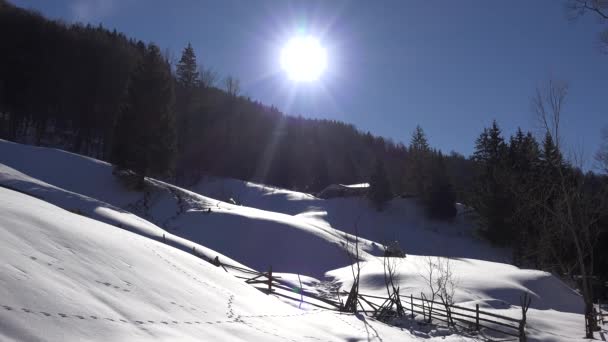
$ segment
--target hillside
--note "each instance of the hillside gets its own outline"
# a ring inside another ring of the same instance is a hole
[[[340,323],[332,323],[330,312],[310,314],[310,322],[298,321],[302,326],[296,329],[279,321],[284,309],[290,314],[302,304],[288,299],[276,300],[262,294],[243,282],[193,256],[193,252],[208,259],[219,257],[224,263],[261,270],[270,266],[297,289],[300,274],[306,291],[322,293],[329,289],[349,291],[352,281],[346,243],[353,238],[342,231],[358,232],[365,238],[361,242],[362,275],[360,289],[361,293],[385,295],[380,244],[385,239],[396,238],[409,255],[404,259],[398,259],[397,282],[403,294],[415,294],[428,291],[424,281],[424,271],[427,255],[450,256],[456,277],[455,303],[473,308],[478,303],[482,309],[516,318],[520,317],[519,296],[526,291],[534,298],[529,314],[528,335],[531,341],[577,341],[584,324],[581,296],[549,273],[522,269],[503,263],[508,255],[506,251],[494,249],[473,234],[472,226],[463,215],[450,224],[427,220],[412,199],[395,199],[384,213],[375,212],[362,198],[323,200],[308,194],[228,179],[206,179],[187,190],[148,177],[145,192],[127,190],[107,163],[59,150],[0,141],[0,185],[29,193],[57,206],[2,188],[2,222],[3,260],[9,260],[1,277],[3,298],[9,298],[2,313],[7,339],[34,339],[63,314],[87,323],[68,335],[73,339],[114,334],[131,339],[163,339],[211,337],[181,326],[205,318],[191,312],[175,311],[159,298],[171,295],[174,303],[192,303],[193,308],[207,311],[208,322],[234,321],[235,315],[224,317],[226,304],[236,292],[246,294],[244,316],[252,316],[264,324],[244,321],[243,325],[278,334],[277,340],[306,340],[305,335],[328,341],[362,338],[354,335],[374,331],[379,340],[398,339],[388,327],[354,317],[349,332],[343,332]],[[268,338],[243,332],[239,323],[204,332],[220,340]],[[101,317],[126,321],[124,329],[114,331],[93,324]],[[421,338],[437,336],[446,332],[413,328],[409,322],[396,323]],[[128,284],[136,285],[142,296],[127,302],[105,291],[121,290],[120,296],[132,291]],[[207,284],[229,283],[227,290],[200,291],[200,280]],[[71,327],[61,324],[48,329],[57,336]],[[176,326],[156,327],[175,315]],[[395,330],[400,340],[413,336],[402,330]],[[275,307],[277,318],[260,318]],[[23,297],[7,295],[24,286]],[[179,277],[170,272],[176,267],[182,270]],[[60,268],[75,271],[69,274],[56,272]],[[326,335],[314,335],[315,329],[324,330]],[[25,314],[31,314],[36,324],[32,325]],[[58,294],[59,300],[50,300],[49,294]],[[242,205],[228,204],[230,197]],[[448,339],[467,340],[452,334]]]
[[[505,262],[510,262],[510,252],[504,249],[494,248],[475,234],[473,222],[464,214],[465,208],[461,205],[457,205],[461,213],[451,222],[427,219],[424,209],[415,198],[394,198],[383,212],[379,212],[372,208],[367,199],[358,197],[326,199],[320,199],[308,194],[255,183],[230,179],[214,178],[206,178],[189,188],[193,191],[213,198],[228,200],[232,198],[244,206],[292,215],[297,219],[315,226],[320,229],[333,228],[353,234],[357,231],[359,236],[381,243],[397,241],[406,253],[422,255],[437,255]]]
[[[370,320],[323,311],[304,311],[296,309],[262,293],[221,270],[193,256],[157,242],[109,225],[74,214],[29,196],[0,188],[0,239],[2,243],[0,257],[3,261],[0,284],[0,340],[5,341],[149,340],[218,341],[291,341],[382,340],[416,340],[409,333]]]
[[[165,229],[160,231],[147,227],[145,235],[158,237],[169,233],[206,246],[257,269],[265,269],[270,265],[278,271],[321,277],[329,270],[347,265],[348,259],[344,250],[346,232],[371,240],[362,242],[362,250],[373,255],[380,255],[380,244],[397,240],[407,254],[434,255],[471,258],[503,262],[509,259],[508,253],[491,247],[474,236],[471,227],[463,216],[450,223],[427,220],[420,207],[411,199],[395,199],[383,213],[376,212],[363,198],[352,198],[323,200],[307,194],[229,179],[208,179],[192,187],[190,191],[148,178],[146,192],[129,191],[112,172],[110,164],[63,151],[0,141],[0,163],[4,164],[0,177],[3,183],[40,196],[66,209],[78,209],[87,215],[102,216],[106,219],[115,219],[118,212],[131,213],[129,222],[119,222],[122,226],[136,229],[133,225],[137,220],[133,213]],[[242,206],[227,203],[232,197]],[[135,224],[140,232],[143,224]]]
[[[246,260],[247,265],[257,269],[266,269],[271,264],[276,271],[298,273],[320,277],[328,270],[347,265],[348,259],[344,244],[347,235],[333,228],[321,228],[290,215],[231,204],[216,200],[152,179],[147,179],[145,192],[128,191],[113,173],[111,164],[55,149],[41,148],[0,141],[0,170],[0,183],[34,194],[68,210],[78,209],[82,213],[158,239],[164,234],[172,234],[206,246],[237,260]],[[362,250],[376,254],[380,253],[379,245],[363,240]],[[158,225],[152,228],[132,214]]]

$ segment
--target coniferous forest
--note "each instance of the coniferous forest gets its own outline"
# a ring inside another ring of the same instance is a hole
[[[156,44],[142,42],[108,28],[51,21],[32,11],[20,9],[0,0],[0,137],[7,140],[60,148],[114,163],[118,169],[131,171],[140,177],[153,176],[187,186],[208,175],[248,180],[314,193],[333,183],[349,184],[367,182],[371,184],[369,198],[375,208],[382,211],[393,196],[415,197],[424,205],[430,218],[449,221],[457,215],[456,202],[465,204],[477,219],[480,234],[498,246],[512,247],[514,264],[547,270],[579,283],[585,299],[592,298],[596,283],[608,281],[608,181],[605,174],[586,171],[565,155],[558,129],[559,113],[551,112],[552,104],[563,99],[565,86],[551,83],[533,99],[538,115],[547,119],[543,136],[521,129],[511,136],[504,136],[497,121],[470,140],[475,142],[475,153],[469,157],[453,152],[446,154],[430,146],[420,125],[412,132],[403,132],[405,144],[376,136],[343,122],[295,117],[241,95],[238,80],[232,77],[221,79],[203,65],[190,45],[186,46],[175,64]],[[597,158],[608,170],[608,149]]]

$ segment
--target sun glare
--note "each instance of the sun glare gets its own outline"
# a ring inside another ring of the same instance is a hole
[[[326,68],[327,64],[327,58],[326,51],[321,45],[318,39],[312,36],[298,36],[289,40],[282,50],[281,55],[281,66],[291,80],[301,82],[309,82],[317,80],[322,75]]]

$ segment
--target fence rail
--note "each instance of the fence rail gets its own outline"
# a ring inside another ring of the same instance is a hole
[[[524,313],[520,319],[481,310],[478,304],[473,308],[449,304],[411,295],[403,297],[397,294],[393,297],[386,297],[357,293],[358,305],[357,312],[373,316],[378,319],[387,318],[395,313],[385,310],[387,302],[397,302],[412,319],[417,315],[422,315],[424,323],[442,322],[449,326],[458,327],[470,331],[478,331],[486,329],[508,336],[515,337],[522,341],[526,341],[525,328],[526,321]],[[218,267],[222,267],[227,273],[229,269],[244,273],[235,277],[253,285],[267,285],[258,289],[268,294],[272,294],[294,300],[294,298],[282,293],[276,292],[276,288],[293,293],[294,289],[290,283],[273,274],[271,266],[267,272],[261,272],[222,263],[217,256],[214,260],[207,260]],[[341,300],[334,300],[323,297],[305,290],[300,287],[297,292],[302,295],[329,306],[329,308],[306,300],[307,304],[330,310],[343,311],[345,307]],[[348,297],[349,291],[336,292],[337,297]]]
[[[604,324],[607,322],[608,322],[608,313],[603,311],[601,301],[598,300],[598,308],[596,312],[595,311],[596,318],[596,322],[603,325]]]

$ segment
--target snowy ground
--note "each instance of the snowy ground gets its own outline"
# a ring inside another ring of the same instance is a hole
[[[528,334],[532,341],[581,341],[583,329],[582,300],[574,291],[546,272],[523,270],[507,264],[509,252],[490,247],[476,236],[464,215],[449,223],[426,220],[413,199],[395,199],[384,213],[377,213],[361,198],[322,200],[312,195],[228,179],[206,179],[187,190],[148,178],[145,192],[128,191],[114,175],[110,164],[58,150],[21,145],[0,140],[0,185],[27,192],[43,200],[0,188],[0,226],[1,256],[0,295],[0,339],[30,340],[133,339],[264,340],[330,341],[434,339],[446,333],[435,329],[396,329],[368,319],[312,310],[313,306],[265,295],[233,276],[193,256],[193,252],[209,259],[219,256],[221,262],[263,271],[271,265],[285,280],[316,294],[350,289],[351,279],[346,243],[356,231],[367,240],[361,241],[363,263],[361,293],[385,295],[379,242],[398,240],[409,256],[398,263],[398,279],[402,294],[427,292],[422,277],[426,255],[451,256],[457,280],[456,303],[465,306],[479,305],[484,309],[519,318],[519,297],[524,290],[534,297],[529,316]],[[468,340],[481,338],[450,336],[446,340]],[[240,205],[229,204],[231,198]],[[281,293],[297,298],[293,293]]]
[[[320,228],[335,228],[345,232],[353,233],[358,232],[359,236],[382,243],[396,240],[408,254],[429,255],[439,255],[506,262],[511,259],[508,251],[492,247],[474,235],[471,224],[465,215],[461,214],[451,223],[426,219],[422,209],[413,198],[405,199],[394,199],[381,214],[370,207],[367,199],[355,197],[351,198],[320,199],[308,194],[230,179],[208,178],[191,187],[192,191],[214,198],[226,200],[232,198],[244,206],[291,215],[304,222]]]
[[[257,290],[225,272],[189,254],[133,233],[69,212],[37,199],[10,190],[0,189],[0,205],[3,214],[0,218],[1,264],[0,289],[0,341],[152,340],[233,341],[327,341],[391,340],[411,341],[416,339],[410,333],[369,319],[325,311],[299,310]],[[452,336],[448,341],[465,341],[462,337]]]

